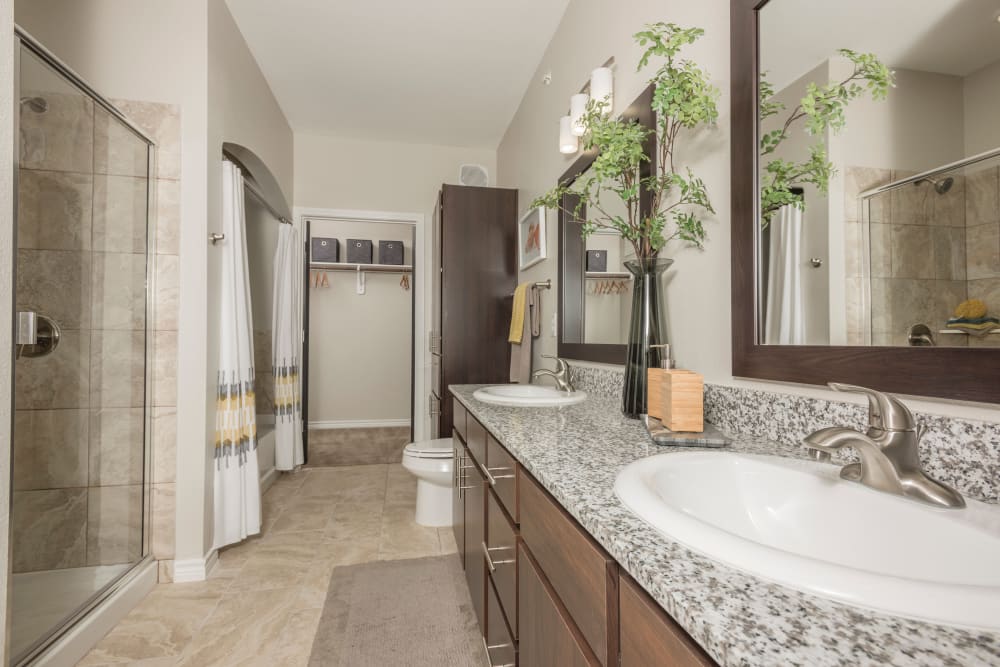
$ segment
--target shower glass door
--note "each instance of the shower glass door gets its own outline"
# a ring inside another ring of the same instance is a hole
[[[19,102],[18,107],[16,317],[12,499],[12,654],[18,663],[35,653],[104,594],[147,553],[148,498],[147,411],[147,273],[151,145],[40,49],[23,40],[19,47]]]

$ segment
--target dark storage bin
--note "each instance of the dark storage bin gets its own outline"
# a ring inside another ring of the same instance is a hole
[[[387,265],[402,265],[404,262],[404,244],[400,241],[391,241],[379,240],[379,263]]]
[[[373,244],[371,240],[349,239],[347,241],[346,259],[347,263],[366,264],[371,264],[373,255]]]
[[[339,262],[339,242],[337,238],[315,237],[311,239],[311,261],[316,262]]]
[[[586,272],[607,272],[607,252],[603,250],[587,250]]]

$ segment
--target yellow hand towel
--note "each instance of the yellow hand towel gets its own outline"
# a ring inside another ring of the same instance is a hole
[[[521,345],[523,336],[524,320],[526,308],[527,293],[530,283],[522,283],[517,286],[514,293],[511,323],[508,342]]]

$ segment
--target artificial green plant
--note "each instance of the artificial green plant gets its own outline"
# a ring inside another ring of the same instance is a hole
[[[562,183],[535,200],[531,205],[559,209],[581,222],[584,239],[600,229],[613,229],[631,244],[638,259],[654,259],[669,241],[676,239],[701,248],[707,237],[702,218],[707,213],[714,213],[704,182],[688,168],[678,169],[675,163],[675,149],[679,134],[713,124],[718,118],[716,103],[720,92],[710,83],[708,73],[692,61],[680,57],[681,50],[705,34],[701,28],[682,28],[672,23],[655,23],[634,35],[635,42],[646,48],[636,70],[643,70],[655,57],[661,63],[650,81],[654,88],[652,107],[656,117],[655,128],[650,129],[630,120],[610,117],[607,100],[591,100],[582,121],[586,131],[581,141],[584,150],[595,152],[596,157],[591,167],[571,184]],[[610,214],[602,204],[602,196],[617,197],[624,206],[624,214]],[[656,136],[655,169],[649,170],[649,158],[644,147],[651,134]],[[651,204],[646,211],[641,205],[643,193],[649,193]],[[569,206],[564,204],[566,195],[575,195],[575,203]]]
[[[762,134],[760,141],[760,153],[762,158],[774,153],[788,135],[795,124],[801,122],[808,134],[815,136],[829,129],[836,133],[843,129],[846,122],[845,111],[849,103],[868,92],[874,101],[884,100],[894,83],[894,74],[873,54],[841,49],[836,52],[853,63],[853,72],[844,80],[820,86],[813,82],[808,83],[806,94],[780,127]],[[833,164],[829,162],[825,147],[821,142],[810,146],[808,159],[800,161],[773,159],[765,164],[761,184],[761,222],[766,226],[776,211],[789,204],[804,208],[804,198],[792,192],[792,188],[811,183],[825,195],[828,191],[830,177],[835,171]],[[759,84],[759,116],[761,121],[786,110],[785,105],[774,99],[775,91],[763,72]]]

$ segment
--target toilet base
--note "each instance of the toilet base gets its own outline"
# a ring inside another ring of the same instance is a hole
[[[447,527],[453,525],[452,510],[452,488],[448,486],[435,485],[423,479],[417,478],[417,491],[415,520],[418,524],[429,527]]]

